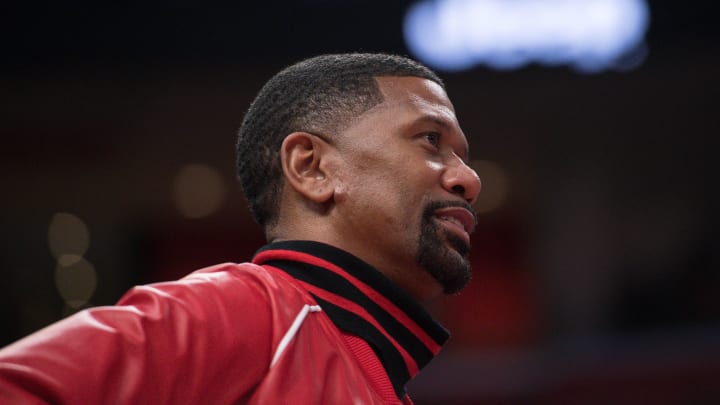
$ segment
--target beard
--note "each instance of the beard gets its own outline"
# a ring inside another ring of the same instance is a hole
[[[434,212],[438,209],[455,206],[462,207],[474,212],[470,206],[465,203],[436,201],[429,203],[423,212],[416,261],[423,268],[442,286],[444,294],[453,294],[462,290],[469,282],[471,278],[471,270],[470,263],[468,258],[470,247],[465,241],[453,234],[445,231],[438,225]]]

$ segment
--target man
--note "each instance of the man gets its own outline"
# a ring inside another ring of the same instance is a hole
[[[404,385],[439,351],[449,334],[424,311],[420,303],[444,293],[457,293],[469,281],[469,238],[476,221],[471,205],[480,191],[480,179],[468,165],[468,145],[440,79],[424,66],[403,57],[376,54],[324,55],[295,64],[273,77],[260,92],[242,122],[238,144],[239,177],[253,213],[264,228],[269,244],[258,252],[251,263],[218,265],[196,272],[179,281],[136,287],[124,296],[116,306],[90,309],[72,316],[0,351],[0,403],[170,403],[175,404],[294,403],[410,403]]]

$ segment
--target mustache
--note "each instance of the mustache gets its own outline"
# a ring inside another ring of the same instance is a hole
[[[432,201],[428,203],[425,207],[423,211],[423,218],[429,219],[433,216],[435,211],[439,209],[446,208],[455,207],[464,208],[472,214],[474,221],[475,225],[478,225],[478,220],[477,215],[475,211],[469,203],[465,201],[458,201],[456,200],[452,201],[448,200],[446,201]]]

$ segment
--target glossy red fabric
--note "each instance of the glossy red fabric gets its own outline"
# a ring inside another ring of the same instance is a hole
[[[387,396],[392,390],[386,375],[377,372],[379,360],[360,344],[355,349],[322,311],[308,313],[290,344],[272,368],[270,363],[278,344],[305,305],[316,305],[311,295],[287,275],[248,263],[219,265],[198,271],[179,281],[132,288],[115,306],[85,310],[0,350],[0,404],[237,404],[403,403],[396,398]],[[359,359],[356,350],[364,350]]]

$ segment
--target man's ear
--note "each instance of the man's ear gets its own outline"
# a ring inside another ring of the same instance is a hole
[[[295,132],[288,135],[283,142],[280,149],[282,169],[287,182],[291,187],[311,201],[319,204],[323,204],[331,200],[334,192],[334,188],[331,183],[332,179],[326,171],[323,159],[328,159],[327,154],[332,150],[323,139],[306,132]]]

